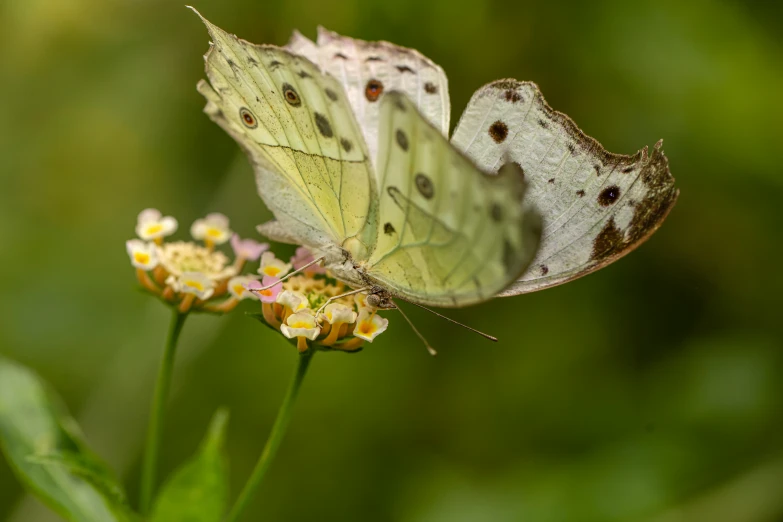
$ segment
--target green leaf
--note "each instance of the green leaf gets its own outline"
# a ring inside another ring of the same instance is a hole
[[[122,488],[113,477],[104,463],[87,448],[75,420],[69,416],[61,401],[38,376],[25,367],[0,357],[0,447],[19,480],[36,496],[65,519],[74,522],[126,522],[134,517],[123,503],[124,495]]]
[[[57,453],[34,455],[28,457],[28,461],[45,466],[59,466],[75,475],[83,478],[101,491],[104,495],[117,504],[126,505],[127,501],[124,490],[110,471],[100,462],[96,462],[94,458],[89,458],[82,454],[71,451],[62,451]]]
[[[228,497],[228,468],[223,448],[228,415],[225,410],[219,410],[213,417],[207,434],[198,452],[171,476],[164,486],[154,505],[150,522],[219,522],[222,518],[226,508]]]

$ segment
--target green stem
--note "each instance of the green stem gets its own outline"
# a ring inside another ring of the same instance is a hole
[[[174,308],[161,364],[159,368],[150,416],[141,478],[140,495],[140,510],[142,514],[148,514],[154,494],[157,471],[157,464],[162,434],[162,427],[165,408],[169,392],[172,376],[177,343],[181,331],[187,316]]]
[[[268,439],[261,455],[249,479],[231,510],[225,522],[237,522],[256,492],[266,473],[283,439],[292,415],[293,406],[312,357],[313,351],[309,350],[300,354],[296,371],[287,391]]]

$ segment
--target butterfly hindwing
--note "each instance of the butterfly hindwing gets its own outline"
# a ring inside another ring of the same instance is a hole
[[[313,42],[296,31],[286,47],[293,52],[305,56],[333,76],[342,84],[366,139],[371,159],[375,161],[378,145],[378,134],[380,111],[380,100],[385,92],[400,91],[409,97],[428,121],[445,135],[449,132],[450,109],[448,86],[446,75],[440,67],[417,51],[385,42],[370,42],[346,37],[319,27],[317,43]]]
[[[208,82],[201,81],[198,88],[208,101],[205,112],[235,139],[247,153],[254,166],[260,195],[282,226],[301,243],[316,247],[335,243],[339,245],[347,238],[358,236],[364,241],[373,242],[376,229],[374,213],[377,204],[375,181],[364,140],[340,84],[305,58],[274,46],[250,44],[218,28],[202,18],[214,43],[205,57]]]
[[[474,160],[479,167],[488,172],[495,172],[506,162],[514,162],[523,170],[529,186],[525,205],[534,205],[542,215],[543,229],[540,248],[530,267],[515,284],[504,291],[500,295],[516,295],[556,285],[592,272],[631,251],[658,228],[676,200],[678,194],[659,141],[651,153],[645,148],[632,157],[609,153],[595,140],[587,136],[565,115],[549,108],[535,83],[501,80],[484,86],[472,97],[454,132],[452,143]]]
[[[536,249],[540,231],[535,213],[522,210],[521,201],[526,187],[520,172],[512,164],[497,176],[487,176],[449,143],[418,111],[414,103],[401,93],[391,92],[381,101],[379,155],[379,229],[377,243],[367,263],[368,274],[385,288],[406,299],[435,306],[462,306],[488,299],[514,281],[528,265]]]

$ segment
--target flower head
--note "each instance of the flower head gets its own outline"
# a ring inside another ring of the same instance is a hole
[[[357,320],[357,313],[350,307],[341,303],[331,303],[325,307],[324,311],[321,316],[328,324],[353,323]]]
[[[143,240],[159,240],[174,233],[178,229],[178,224],[175,218],[168,216],[163,217],[160,211],[156,209],[149,208],[142,211],[138,216],[136,230],[137,235]]]
[[[273,252],[267,251],[262,254],[261,257],[260,266],[258,272],[263,275],[268,276],[281,277],[287,274],[291,270],[292,266],[290,263],[286,263],[275,256]]]
[[[209,249],[191,242],[180,242],[166,243],[158,247],[158,254],[161,266],[171,274],[180,275],[185,272],[201,272],[215,280],[224,279],[235,275],[236,269],[229,264],[229,258],[221,252]]]
[[[269,249],[269,243],[261,243],[251,239],[241,239],[238,234],[234,234],[231,238],[230,242],[233,250],[236,257],[239,258],[251,261],[256,261],[261,255],[261,254]]]
[[[359,313],[356,325],[353,332],[354,336],[372,343],[375,338],[386,330],[388,326],[388,320],[377,315],[375,311],[368,308],[362,308]]]
[[[178,308],[182,314],[194,308],[216,313],[224,313],[233,309],[242,299],[257,299],[256,295],[246,290],[246,285],[256,281],[256,276],[238,276],[246,259],[256,258],[267,245],[250,240],[236,240],[234,247],[238,257],[233,264],[225,254],[213,249],[214,245],[226,241],[230,236],[227,218],[221,214],[212,214],[194,224],[194,235],[204,237],[206,245],[180,241],[164,242],[163,238],[176,230],[177,222],[173,217],[162,217],[160,212],[154,209],[146,209],[139,214],[136,231],[143,240],[135,239],[126,242],[126,249],[139,281],[146,290]]]
[[[316,339],[321,329],[312,313],[304,312],[292,314],[287,318],[285,324],[281,325],[281,330],[284,335],[289,338],[300,337],[304,337],[311,341]]]
[[[126,241],[126,249],[130,258],[132,266],[142,270],[153,270],[158,264],[158,259],[156,246],[152,243],[142,241],[138,239],[135,239]]]
[[[249,285],[259,282],[254,276],[235,276],[228,281],[227,286],[229,293],[238,300],[249,299],[259,300],[259,296],[255,293],[249,290]]]
[[[276,297],[276,303],[283,305],[286,308],[293,312],[298,312],[309,307],[309,302],[306,296],[300,292],[289,290],[284,290]]]
[[[211,213],[204,218],[196,220],[191,227],[191,234],[195,240],[202,240],[209,246],[222,244],[228,241],[232,236],[232,232],[229,227],[229,219],[224,215],[220,213]]]
[[[301,246],[296,249],[295,255],[290,260],[290,261],[296,271],[310,263],[316,260],[310,248]],[[304,274],[311,276],[317,274],[326,274],[326,269],[318,263],[311,265],[303,271]]]
[[[215,286],[215,281],[204,274],[200,272],[186,272],[178,276],[171,275],[167,278],[166,283],[177,292],[185,294],[191,294],[202,300],[206,300],[214,294]]]
[[[297,340],[297,348],[299,352],[304,352],[308,349],[307,340],[314,341],[320,333],[321,329],[312,313],[304,312],[292,314],[286,320],[279,328],[285,337]]]
[[[334,280],[327,273],[312,275],[297,274],[262,292],[261,299],[262,313],[255,315],[290,339],[296,338],[296,347],[302,352],[308,349],[327,350],[336,350],[352,352],[360,350],[365,340],[371,341],[386,329],[388,321],[376,315],[371,319],[372,309],[358,306],[353,295],[342,295],[351,292],[346,286]],[[279,281],[277,277],[265,276],[262,282],[252,282],[247,287],[261,289]],[[281,287],[275,298],[264,296],[263,292],[269,292]],[[369,323],[357,331],[358,319]]]
[[[257,280],[253,280],[246,284],[246,288],[252,291],[253,294],[257,295],[262,303],[275,303],[282,289],[282,284],[277,284],[281,279],[271,276],[264,276],[261,282]]]

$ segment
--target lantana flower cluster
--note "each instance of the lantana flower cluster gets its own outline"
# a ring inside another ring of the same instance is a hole
[[[145,289],[177,307],[181,313],[196,310],[218,313],[230,312],[242,299],[260,300],[262,311],[256,316],[294,342],[301,353],[312,348],[323,350],[359,351],[365,341],[371,342],[388,327],[388,320],[378,315],[376,308],[367,303],[367,293],[353,293],[343,284],[332,277],[324,267],[314,261],[313,253],[305,247],[299,247],[288,262],[277,258],[266,243],[241,238],[230,230],[228,217],[216,212],[194,222],[189,232],[195,241],[163,241],[178,229],[177,220],[154,209],[146,209],[139,214],[136,229],[137,239],[127,240],[126,247],[139,281]],[[257,274],[240,274],[246,264],[261,259]],[[215,248],[229,241],[235,257],[232,263],[228,256]]]
[[[262,306],[262,318],[270,326],[278,330],[286,337],[296,341],[297,348],[301,353],[311,347],[322,350],[358,351],[365,341],[371,342],[388,328],[388,320],[377,314],[377,310],[366,302],[367,293],[355,293],[343,296],[351,291],[343,284],[333,278],[322,266],[315,264],[306,267],[298,274],[280,281],[291,269],[299,270],[315,260],[307,247],[299,247],[289,263],[285,263],[275,258],[271,252],[265,252],[262,256],[259,272],[264,278],[260,281],[254,281],[246,285],[248,289],[259,296]]]
[[[246,289],[245,285],[258,279],[256,275],[240,275],[243,268],[248,261],[256,261],[269,248],[268,244],[240,238],[230,230],[228,218],[222,214],[213,213],[195,221],[190,228],[191,235],[196,241],[182,241],[164,242],[165,238],[173,234],[178,228],[177,219],[163,215],[157,209],[146,209],[139,214],[136,229],[137,239],[126,241],[126,247],[131,263],[135,267],[138,280],[146,290],[177,306],[181,314],[195,309],[217,313],[230,312],[242,299],[257,299],[256,295]],[[232,263],[227,255],[214,248],[228,242],[232,245],[235,258]]]

